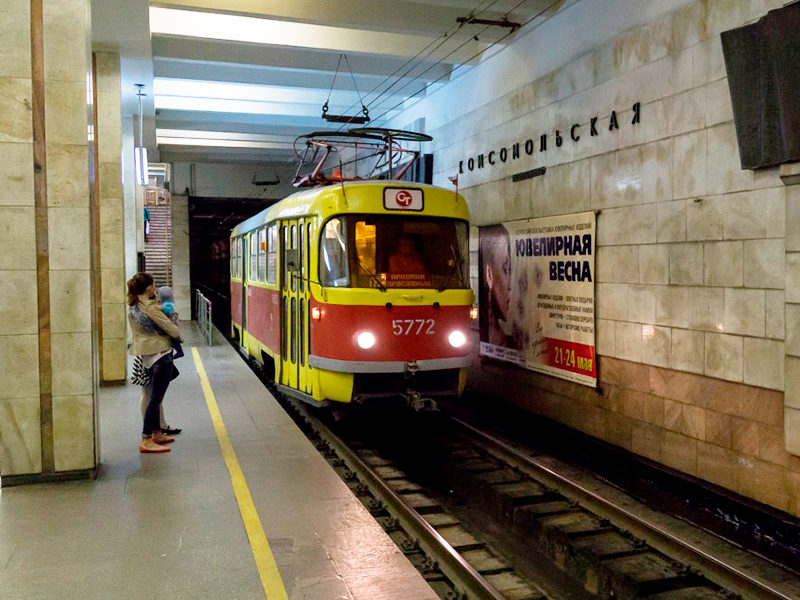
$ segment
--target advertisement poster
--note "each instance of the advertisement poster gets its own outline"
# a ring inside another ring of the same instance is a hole
[[[596,217],[594,212],[589,212],[512,222],[480,228],[480,355],[512,363],[525,368],[595,387],[597,383],[595,347],[595,245]]]

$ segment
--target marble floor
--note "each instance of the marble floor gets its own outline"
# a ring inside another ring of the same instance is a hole
[[[2,489],[0,493],[0,599],[142,599],[195,598],[257,599],[265,596],[190,350],[196,344],[288,595],[293,600],[434,600],[437,596],[321,457],[231,347],[219,337],[213,347],[204,346],[195,328],[187,324],[186,357],[175,362],[181,372],[166,394],[165,406],[168,423],[184,428],[168,455],[142,455],[137,451],[141,421],[139,411],[140,388],[130,385],[100,389],[101,468],[95,481],[46,484]]]

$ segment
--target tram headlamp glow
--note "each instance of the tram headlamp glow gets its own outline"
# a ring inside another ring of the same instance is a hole
[[[460,331],[454,331],[449,334],[448,340],[451,346],[458,348],[462,347],[466,342],[466,336]]]
[[[357,340],[358,345],[363,349],[368,349],[374,346],[376,340],[375,335],[370,332],[363,332],[358,335]]]

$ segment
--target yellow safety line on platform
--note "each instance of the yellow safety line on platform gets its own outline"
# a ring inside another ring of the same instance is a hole
[[[289,600],[284,586],[247,484],[227,432],[199,353],[196,347],[191,347],[193,357],[200,378],[207,405],[231,480],[232,485],[260,577],[266,598],[270,600]]]

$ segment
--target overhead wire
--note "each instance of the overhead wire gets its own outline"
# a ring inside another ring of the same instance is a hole
[[[396,78],[395,82],[385,89],[375,98],[367,103],[367,107],[371,106],[390,89],[405,77],[425,59],[451,39],[451,35],[460,29],[463,25],[461,22],[456,25],[450,26],[443,34],[433,40],[416,54],[412,57],[408,59],[401,65],[377,84],[363,97],[367,98],[385,83],[391,79],[406,67],[411,65],[409,68]],[[492,0],[488,6],[482,7],[488,0],[482,0],[469,14],[472,16],[477,16],[484,13],[497,3],[500,0]],[[343,115],[358,105],[354,103],[345,110]],[[347,124],[343,124],[337,131],[339,131]],[[426,55],[418,61],[416,60],[424,54]],[[437,46],[431,49],[435,45]],[[431,50],[425,54],[430,49]]]
[[[509,32],[482,50],[478,52],[462,63],[454,67],[449,73],[441,75],[433,81],[427,84],[421,89],[404,99],[379,115],[375,120],[379,120],[394,110],[402,106],[405,102],[427,90],[431,86],[452,73],[465,66],[471,61],[492,48],[516,32],[522,29],[554,6],[562,2],[564,0],[555,0],[524,22],[516,29]],[[523,4],[527,0],[523,0],[508,12],[511,12]]]

